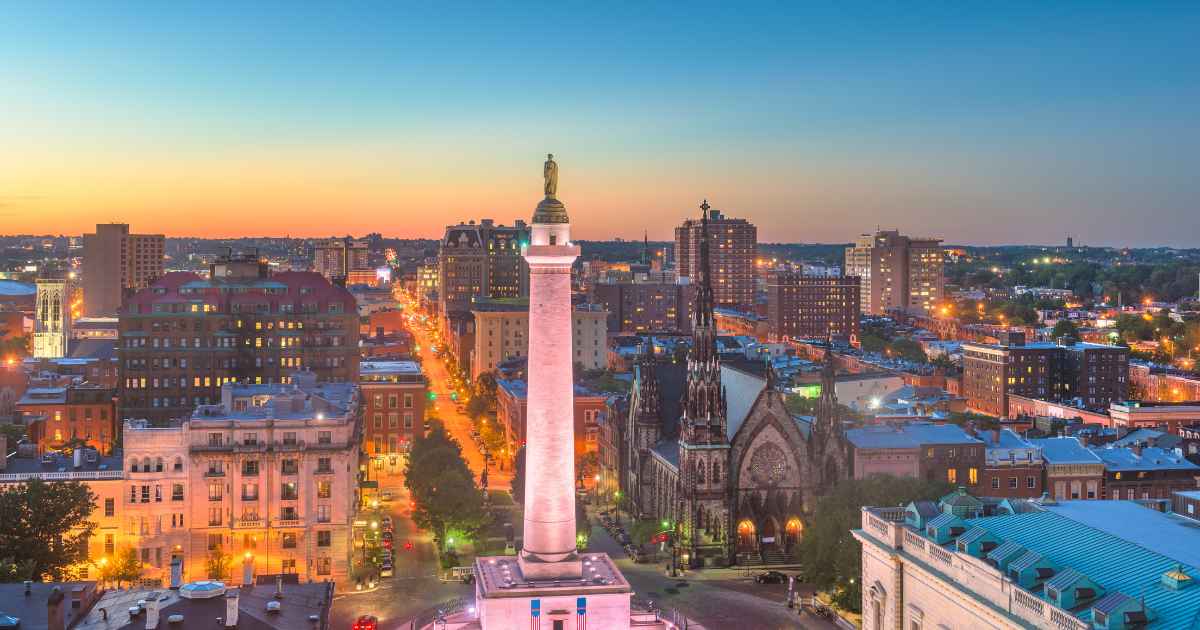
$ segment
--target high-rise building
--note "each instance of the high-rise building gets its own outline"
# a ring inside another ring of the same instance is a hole
[[[772,339],[802,338],[821,339],[830,337],[846,341],[858,337],[860,308],[860,279],[854,276],[811,276],[783,271],[770,274],[767,281],[769,334]]]
[[[466,312],[471,310],[471,301],[476,298],[510,298],[528,295],[528,266],[522,255],[522,246],[528,243],[529,231],[523,220],[517,220],[513,226],[496,225],[492,219],[484,219],[479,223],[472,222],[447,227],[439,249],[438,261],[439,313],[444,318],[452,311]]]
[[[859,276],[861,293],[860,307],[865,314],[882,315],[893,309],[929,313],[942,298],[944,289],[943,258],[940,239],[907,237],[894,230],[861,235],[853,246],[845,250],[845,276]]]
[[[84,294],[83,314],[87,316],[111,316],[116,314],[127,294],[144,288],[163,275],[165,237],[160,234],[130,234],[128,224],[97,224],[95,233],[83,235],[83,250],[82,282]]]
[[[72,283],[68,277],[59,278],[39,278],[36,283],[35,324],[33,342],[33,357],[38,358],[60,358],[66,356],[68,351],[68,342],[71,337],[72,309]]]
[[[158,420],[188,416],[196,405],[215,402],[223,383],[236,381],[252,384],[286,383],[289,373],[302,368],[311,370],[324,382],[353,382],[358,380],[358,315],[353,295],[314,272],[285,272],[269,275],[267,265],[255,256],[222,257],[211,265],[208,279],[191,272],[171,272],[130,298],[120,314],[118,347],[122,372],[119,385],[122,416]]]
[[[337,280],[348,285],[369,283],[374,280],[375,272],[369,265],[369,247],[367,242],[346,238],[322,240],[313,245],[313,270],[331,281]]]
[[[709,209],[705,217],[710,244],[711,278],[715,306],[744,310],[752,310],[755,303],[755,265],[757,254],[757,228],[746,220],[727,217],[717,210]],[[691,278],[693,283],[701,275],[699,255],[699,250],[704,222],[696,219],[689,219],[675,229],[675,254],[678,276]]]
[[[601,282],[590,285],[591,301],[603,307],[608,313],[608,323],[607,328],[609,332],[673,332],[686,334],[691,332],[691,306],[694,299],[695,285],[672,282],[635,282]]]
[[[1000,344],[964,343],[962,388],[969,408],[990,415],[1004,417],[1009,415],[1009,395],[1054,401],[1078,400],[1086,408],[1107,409],[1110,403],[1126,400],[1129,388],[1128,367],[1129,348],[1088,343],[1067,345],[1045,342],[1026,343],[1023,332],[1010,331],[1001,335]]]

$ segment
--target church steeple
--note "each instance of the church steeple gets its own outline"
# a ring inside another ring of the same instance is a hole
[[[690,443],[722,443],[727,441],[726,430],[727,404],[721,378],[716,341],[717,333],[715,322],[709,249],[708,214],[710,207],[706,200],[700,206],[701,212],[696,295],[693,316],[693,344],[688,357],[687,380],[683,403],[684,419],[681,440]]]

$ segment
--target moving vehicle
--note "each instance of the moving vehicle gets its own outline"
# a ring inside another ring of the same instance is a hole
[[[392,577],[394,574],[394,568],[392,563],[389,559],[381,565],[380,576],[383,577]]]
[[[773,570],[761,573],[755,576],[754,581],[759,584],[780,583],[788,583],[788,576],[782,572]]]
[[[378,630],[378,619],[372,615],[361,615],[354,623],[351,630]]]

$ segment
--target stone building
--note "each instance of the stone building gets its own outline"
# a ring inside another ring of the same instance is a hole
[[[642,515],[669,522],[679,542],[681,560],[694,566],[725,564],[739,557],[784,554],[798,541],[816,499],[838,480],[848,477],[850,451],[838,418],[834,394],[832,352],[825,366],[823,392],[815,418],[794,417],[785,409],[783,395],[776,389],[770,369],[756,364],[739,366],[718,357],[714,299],[707,238],[702,238],[696,248],[698,260],[692,346],[685,366],[647,353],[638,359],[625,427],[622,460],[628,468],[622,476],[626,491]],[[698,234],[707,234],[708,204],[703,205]]]

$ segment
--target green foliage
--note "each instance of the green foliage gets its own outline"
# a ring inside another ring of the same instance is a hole
[[[1076,325],[1069,320],[1064,318],[1059,320],[1055,325],[1052,332],[1052,338],[1057,339],[1061,338],[1065,341],[1070,342],[1078,342],[1080,339],[1079,331]]]
[[[459,444],[448,435],[440,422],[433,422],[429,433],[415,437],[407,464],[405,484],[410,491],[415,505],[413,518],[417,525],[433,532],[439,543],[443,544],[447,529],[460,530],[473,539],[486,523],[487,515],[483,508],[483,493],[476,486],[474,476],[462,456]]]
[[[577,369],[576,372],[582,385],[593,391],[604,393],[626,394],[630,389],[632,382],[616,378],[612,371],[606,369],[588,370]]]
[[[115,557],[102,564],[100,568],[101,577],[106,581],[115,582],[120,587],[122,583],[132,582],[141,576],[143,566],[136,548],[130,547],[117,553]]]
[[[654,519],[642,519],[633,522],[628,530],[629,536],[635,545],[643,545],[648,543],[653,536],[663,530],[661,521]]]
[[[13,449],[17,443],[26,435],[26,426],[18,424],[0,424],[0,434],[6,438],[6,444],[9,449]]]
[[[32,560],[28,559],[19,563],[9,556],[0,560],[0,582],[7,583],[22,582],[26,580],[32,580],[37,576],[36,569]]]
[[[232,562],[232,558],[229,554],[225,553],[221,546],[217,545],[214,549],[210,551],[206,561],[206,569],[208,578],[212,579],[221,580],[229,579],[231,572]]]
[[[918,363],[926,363],[928,359],[923,349],[919,343],[909,338],[898,338],[893,341],[890,346],[890,351],[892,355],[897,356],[911,362]]]
[[[32,575],[59,582],[70,577],[70,567],[87,559],[87,541],[95,532],[96,524],[89,519],[95,508],[95,496],[86,485],[78,482],[45,482],[37,479],[18,484],[6,484],[0,491],[0,546],[15,564],[28,567]]]
[[[816,407],[819,399],[802,396],[794,394],[787,394],[784,400],[785,407],[789,413],[793,415],[810,416],[815,414]]]
[[[931,482],[915,478],[875,475],[864,479],[851,479],[840,482],[818,501],[812,518],[805,523],[804,536],[799,546],[799,555],[807,560],[802,569],[803,580],[832,593],[835,604],[844,609],[860,612],[861,602],[861,546],[849,531],[861,528],[861,508],[865,506],[897,506],[919,499],[935,499],[949,492],[952,488],[943,482]]]
[[[517,452],[514,458],[514,471],[511,480],[511,494],[514,501],[519,504],[523,504],[524,491],[525,487],[525,450],[523,445]]]
[[[29,334],[22,335],[5,339],[0,339],[0,361],[11,356],[19,359],[29,356],[32,336]]]

